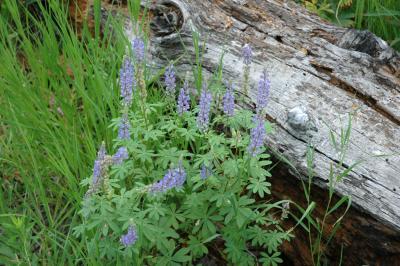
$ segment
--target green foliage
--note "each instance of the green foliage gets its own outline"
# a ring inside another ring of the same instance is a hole
[[[223,241],[228,260],[239,265],[254,265],[254,260],[248,248],[265,248],[270,254],[275,254],[283,240],[289,240],[290,235],[281,229],[276,222],[272,222],[267,211],[259,213],[255,197],[263,198],[270,193],[270,183],[265,180],[271,176],[267,168],[272,164],[267,153],[251,158],[247,151],[249,137],[245,131],[239,140],[237,135],[224,133],[243,131],[242,125],[233,118],[226,117],[219,111],[214,113],[214,118],[211,124],[223,129],[219,131],[211,129],[203,134],[196,129],[196,108],[180,118],[174,108],[169,108],[163,103],[176,104],[158,90],[148,87],[148,94],[153,96],[142,102],[136,93],[129,115],[134,126],[134,137],[124,143],[131,155],[130,159],[119,166],[113,166],[110,173],[111,194],[105,189],[85,200],[81,212],[83,223],[75,227],[74,236],[85,239],[93,246],[95,251],[105,255],[108,261],[135,255],[139,264],[172,265],[200,259],[209,252],[208,243],[217,238]],[[164,193],[153,194],[149,191],[150,187],[162,177],[171,165],[176,166],[181,160],[187,174],[186,185],[182,188],[173,189]],[[131,247],[123,248],[118,240],[129,225],[135,225],[139,233],[139,240]],[[147,114],[146,121],[142,112],[141,104],[164,107]],[[200,169],[205,162],[212,170],[212,175],[205,179],[200,178]],[[278,204],[264,204],[263,209],[274,210],[283,208]],[[237,117],[244,117],[248,111],[237,111]],[[81,183],[86,186],[90,181],[90,177]],[[95,255],[88,246],[89,257]],[[105,237],[108,241],[106,245],[101,242]],[[118,124],[119,119],[115,119],[113,125]]]
[[[260,254],[264,257],[259,261],[263,263],[262,265],[265,266],[276,266],[284,261],[280,258],[280,252],[276,252],[271,255],[268,254],[263,252],[263,253]]]
[[[324,18],[345,27],[353,27],[359,29],[367,29],[374,33],[385,40],[394,48],[400,51],[400,1],[396,0],[296,0],[296,2],[303,4],[306,8]]]

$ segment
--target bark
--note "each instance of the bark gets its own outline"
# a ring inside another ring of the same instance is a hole
[[[307,176],[306,150],[310,142],[315,148],[315,182],[320,212],[326,203],[322,191],[327,189],[330,165],[340,161],[338,150],[331,145],[329,138],[331,130],[340,142],[340,131],[350,112],[355,114],[345,162],[337,171],[344,171],[361,159],[362,163],[354,169],[336,186],[336,195],[351,195],[353,202],[353,208],[343,223],[343,228],[339,233],[334,243],[345,242],[344,265],[394,265],[400,261],[400,72],[400,56],[383,41],[370,32],[347,29],[335,26],[310,13],[292,1],[276,0],[203,0],[199,1],[181,0],[162,0],[150,3],[151,51],[153,62],[165,64],[166,60],[173,60],[184,55],[177,66],[179,73],[191,72],[194,59],[194,51],[192,43],[192,31],[196,30],[206,42],[202,69],[209,76],[217,69],[223,54],[224,78],[235,83],[239,93],[245,98],[237,103],[240,108],[253,108],[256,101],[257,82],[264,69],[268,71],[271,82],[271,91],[266,118],[274,124],[275,132],[268,136],[267,145],[278,153],[277,157],[284,156],[295,166],[296,172],[287,166],[285,171],[281,170],[272,178],[275,197],[301,200],[303,192],[296,178]],[[241,57],[241,49],[246,42],[253,46],[254,56],[249,78],[250,88],[248,92],[243,91],[243,65]],[[305,250],[308,242],[299,237],[299,242],[290,243],[286,248],[295,265],[305,265],[311,263]],[[327,252],[338,259],[337,245]],[[128,26],[127,34],[132,35]],[[299,116],[306,119],[296,120]]]

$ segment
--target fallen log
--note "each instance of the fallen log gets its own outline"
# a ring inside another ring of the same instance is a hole
[[[237,103],[239,107],[248,108],[254,106],[258,79],[265,68],[268,72],[272,83],[267,115],[267,119],[274,124],[275,132],[269,135],[268,146],[290,160],[296,169],[296,173],[288,167],[280,167],[272,178],[274,194],[278,198],[290,198],[300,203],[304,194],[297,178],[307,177],[306,151],[310,142],[315,148],[315,183],[318,197],[318,214],[326,204],[323,191],[327,189],[330,164],[340,162],[338,150],[332,147],[329,139],[331,131],[338,139],[344,121],[349,113],[354,113],[352,132],[345,161],[340,170],[344,171],[360,160],[364,162],[354,169],[336,186],[336,195],[351,195],[354,206],[346,217],[333,245],[327,251],[332,262],[339,260],[340,243],[344,243],[344,265],[400,265],[400,71],[400,55],[372,33],[343,28],[330,24],[291,1],[277,0],[204,0],[200,1],[180,0],[161,0],[150,3],[151,54],[153,62],[161,64],[187,53],[179,62],[178,68],[180,73],[191,71],[194,53],[192,42],[192,31],[197,31],[206,42],[203,58],[203,71],[210,76],[217,68],[223,53],[224,78],[237,84],[238,93],[244,94],[245,98]],[[285,246],[286,254],[295,265],[307,265],[311,263],[307,249],[308,241],[301,236],[302,232],[297,231],[298,238]],[[250,90],[243,91],[241,48],[247,42],[253,47],[254,57],[249,77]],[[292,119],[301,116],[300,122]],[[127,35],[131,29],[127,26]]]

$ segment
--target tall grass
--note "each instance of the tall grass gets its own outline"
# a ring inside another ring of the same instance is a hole
[[[90,171],[93,157],[102,139],[111,144],[112,132],[108,127],[110,118],[117,115],[118,97],[116,78],[121,60],[125,50],[126,40],[115,31],[112,38],[118,41],[110,41],[107,33],[102,38],[96,30],[96,36],[92,37],[87,29],[83,29],[81,42],[69,24],[65,8],[56,1],[49,1],[46,8],[38,4],[42,18],[38,20],[13,0],[4,0],[1,6],[0,31],[0,169],[2,181],[0,189],[0,264],[6,265],[13,264],[29,265],[34,264],[55,265],[76,264],[78,258],[85,259],[84,245],[71,238],[71,230],[79,221],[76,213],[79,208],[83,193],[79,183]],[[95,25],[99,27],[100,16],[96,16]]]
[[[296,2],[300,2],[310,10],[316,13],[322,17],[342,26],[349,27],[353,27],[357,29],[367,29],[374,33],[385,40],[394,48],[400,51],[400,1],[396,0],[310,0],[296,0]]]
[[[355,2],[354,9],[355,15],[354,19],[355,23],[355,27],[359,29],[364,28],[368,29],[389,42],[389,44],[395,48],[395,49],[400,50],[400,1],[396,0],[357,0]]]

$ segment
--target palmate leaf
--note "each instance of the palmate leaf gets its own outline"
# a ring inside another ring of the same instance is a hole
[[[281,253],[280,252],[276,252],[271,255],[271,256],[268,254],[264,252],[261,253],[262,257],[260,260],[263,264],[261,265],[266,266],[276,266],[281,263],[284,261],[280,258]]]
[[[171,259],[170,257],[160,256],[158,258],[157,256],[156,264],[154,265],[159,266],[174,265],[172,264],[171,263]],[[177,265],[179,265],[178,263]]]
[[[159,234],[156,244],[157,242],[157,247],[161,254],[160,256],[157,256],[157,261],[156,265],[171,265],[170,263],[172,259],[173,253],[175,249],[176,245],[175,246],[175,241],[171,239],[168,240],[164,238],[160,238],[160,236]]]
[[[251,220],[254,215],[253,211],[249,208],[243,207],[239,207],[237,211],[236,220],[237,224],[239,228],[243,228],[241,227],[247,222],[245,221]]]
[[[208,249],[207,248],[202,241],[200,241],[197,237],[193,236],[190,235],[189,238],[188,244],[188,248],[192,253],[194,257],[200,257],[203,255],[208,253]]]
[[[176,206],[175,204],[171,204],[170,208],[167,209],[166,216],[162,219],[161,220],[161,224],[163,224],[166,226],[170,227],[170,226],[174,228],[174,229],[178,229],[179,228],[179,224],[185,221],[185,217],[182,213],[177,210],[176,211]]]
[[[214,207],[207,208],[201,207],[203,208],[198,208],[198,211],[193,211],[190,215],[186,216],[191,219],[196,220],[196,224],[193,228],[193,233],[197,233],[201,228],[201,235],[204,239],[205,238],[211,235],[215,235],[216,231],[216,227],[214,223],[223,220],[223,217],[217,214],[216,212],[217,208],[213,206]]]
[[[206,203],[208,199],[208,195],[205,193],[193,193],[188,196],[187,196],[185,201],[184,204],[184,209],[186,210],[185,215],[186,216],[191,213],[193,212],[197,212],[198,211],[198,207]]]
[[[215,159],[223,160],[229,153],[228,148],[227,150],[226,146],[221,145],[219,146],[212,146],[209,153],[211,153]]]
[[[239,172],[238,165],[237,161],[233,159],[227,159],[223,164],[223,166],[224,174],[230,177],[235,177],[237,176]]]
[[[171,261],[173,256],[174,251],[176,248],[176,241],[173,239],[177,239],[180,237],[179,236],[175,231],[170,228],[162,227],[157,227],[158,231],[158,232],[154,239],[158,250],[159,250],[164,257],[168,257]]]
[[[171,132],[177,129],[178,129],[178,132],[181,129],[185,129],[183,128],[179,128],[179,130],[177,125],[176,125],[175,121],[171,120],[166,120],[168,121],[163,121],[163,123],[161,127],[160,128],[165,131],[170,132]]]
[[[135,167],[132,171],[132,175],[136,178],[134,179],[142,179],[150,177],[154,177],[150,180],[158,178],[159,176],[163,174],[162,172],[158,172],[156,171],[150,172],[152,169],[148,167],[143,167],[139,168]]]
[[[163,136],[164,138],[165,133],[163,131],[155,129],[147,131],[146,131],[144,135],[144,140],[147,141],[151,140],[154,141],[159,141]]]
[[[289,237],[287,233],[285,232],[278,232],[277,230],[273,230],[266,233],[265,234],[265,243],[267,247],[268,253],[270,253],[277,252],[278,248],[282,243],[285,240],[289,240]]]
[[[254,246],[263,246],[266,242],[266,237],[265,232],[263,229],[256,225],[257,226],[253,226],[248,229],[247,230],[247,239],[251,240],[251,244]]]
[[[225,243],[226,249],[223,251],[227,253],[228,257],[234,264],[235,265],[244,265],[242,266],[249,265],[254,265],[254,261],[252,257],[247,253],[247,248],[244,241],[235,241],[232,239],[226,239]]]
[[[213,157],[212,153],[208,153],[204,154],[196,155],[194,165],[195,168],[200,168],[201,165],[206,164],[209,162],[213,161],[214,157]]]
[[[253,159],[250,161],[250,165],[251,165],[249,173],[252,177],[257,178],[271,177],[271,175],[264,167],[269,165],[273,163],[269,160],[259,160]]]
[[[210,199],[211,202],[216,202],[216,207],[220,207],[226,203],[228,202],[228,200],[231,196],[231,194],[229,193],[215,193]]]
[[[265,212],[263,211],[261,212],[257,210],[254,211],[254,216],[253,220],[256,224],[263,225],[267,224],[269,222],[269,218],[265,216]]]
[[[177,239],[179,238],[179,234],[177,234],[177,232],[171,228],[163,226],[162,224],[160,228],[161,235],[165,238],[170,239],[168,238],[173,238]]]
[[[113,166],[111,172],[110,170],[110,174],[120,180],[124,180],[128,176],[130,169],[134,168],[133,167],[133,162],[132,160],[128,160],[119,165],[115,165]]]
[[[193,128],[188,129],[184,128],[178,128],[177,131],[178,135],[182,138],[187,142],[191,141],[194,142],[195,140],[199,135],[195,129]]]
[[[188,247],[183,249],[186,249],[191,252],[192,258],[193,259],[202,257],[203,255],[208,253],[208,249],[206,245],[205,244],[212,241],[216,238],[220,236],[219,234],[215,234],[203,240],[197,236],[195,236],[189,235],[189,239],[187,243]]]
[[[158,164],[163,168],[168,168],[170,162],[177,162],[179,157],[178,150],[176,147],[172,147],[172,148],[164,150],[162,150],[156,155],[158,156],[157,163]]]
[[[157,238],[159,237],[159,232],[158,234],[159,229],[158,227],[147,221],[149,220],[146,219],[142,219],[139,221],[135,221],[139,232],[142,232],[146,239],[151,243],[155,243]]]
[[[155,221],[158,221],[161,216],[165,216],[165,215],[167,211],[162,205],[161,203],[157,202],[150,204],[147,205],[146,213],[147,213],[149,218]]]
[[[226,140],[223,134],[219,135],[211,135],[213,136],[209,137],[209,141],[208,141],[210,145],[211,148],[219,146],[222,144],[225,144]]]
[[[254,178],[250,178],[250,183],[247,187],[247,189],[251,190],[253,193],[254,194],[258,194],[262,198],[264,197],[264,193],[269,194],[270,194],[270,190],[269,188],[271,185],[271,183],[265,181],[265,178],[257,178],[259,179]]]
[[[243,196],[239,198],[238,205],[241,206],[246,206],[251,204],[255,202],[255,200],[251,198],[250,198],[247,196]]]
[[[230,197],[229,202],[228,200],[229,205],[221,209],[220,213],[225,216],[224,222],[227,226],[234,217],[236,222],[236,223],[239,228],[243,227],[243,226],[247,221],[252,220],[255,216],[255,214],[250,207],[246,207],[251,204],[256,200],[252,199],[251,199],[246,196],[242,196],[238,201],[235,197]]]
[[[190,251],[187,249],[180,249],[173,255],[172,260],[175,262],[181,263],[186,262],[191,260],[191,256],[185,255]]]
[[[139,149],[134,151],[135,155],[135,157],[139,159],[142,163],[149,162],[147,163],[152,163],[153,161],[152,157],[153,159],[154,154],[152,150],[148,150],[144,149],[140,150]]]

